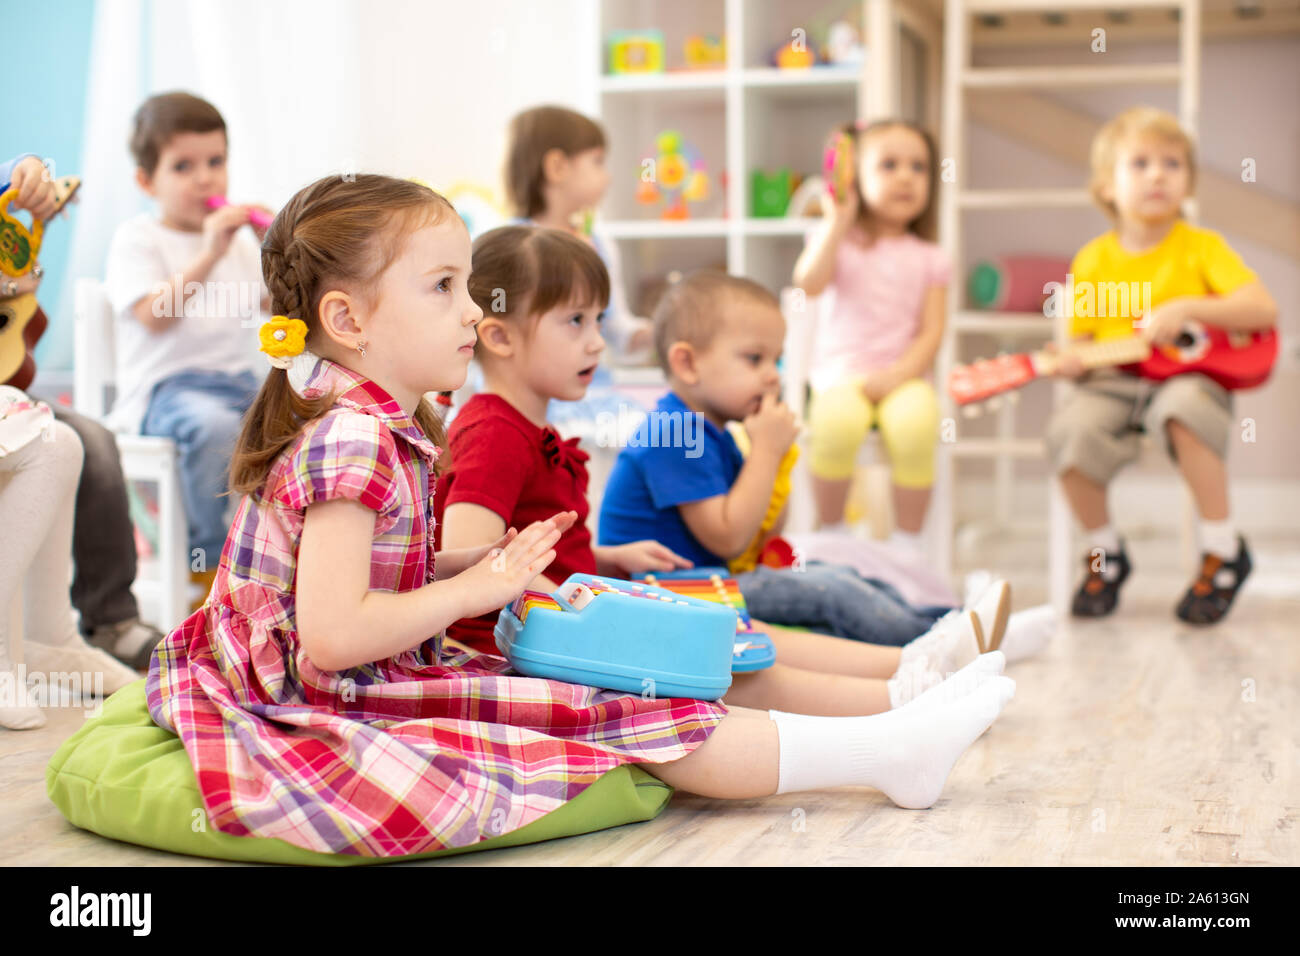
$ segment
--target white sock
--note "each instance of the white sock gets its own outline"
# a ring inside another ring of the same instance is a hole
[[[1219,521],[1211,521],[1201,518],[1199,524],[1201,550],[1218,555],[1226,562],[1234,560],[1238,553],[1237,532],[1230,519]]]
[[[853,533],[851,528],[844,520],[837,523],[822,526],[817,529],[818,533],[849,535]]]
[[[937,621],[928,632],[914,639],[901,649],[899,670],[913,660],[922,657],[928,659],[931,668],[945,675],[957,671],[980,655],[979,622],[973,611],[956,609]]]
[[[22,730],[35,729],[45,725],[46,717],[40,708],[35,706],[25,682],[18,679],[15,668],[4,655],[0,655],[0,727],[12,730]]]
[[[1107,524],[1098,528],[1086,532],[1089,547],[1099,547],[1113,554],[1120,550],[1120,545],[1118,535],[1112,524]]]
[[[136,681],[143,679],[140,674],[99,648],[88,645],[78,636],[77,640],[64,645],[52,646],[32,641],[25,642],[24,648],[26,668],[30,672],[43,672],[47,674],[62,672],[102,674],[104,695],[108,695]]]
[[[909,706],[916,708],[933,708],[951,703],[959,697],[964,697],[986,680],[1001,673],[1006,668],[1006,659],[998,649],[988,654],[981,654],[955,674],[950,674],[947,679],[918,682],[907,679],[911,674],[889,680],[889,698],[893,709]],[[901,692],[913,691],[906,699],[894,704],[894,685],[897,681]],[[926,671],[926,675],[933,675],[936,671]],[[927,687],[918,687],[923,682]]]
[[[996,719],[1015,692],[1015,681],[1003,676],[990,676],[967,694],[950,703],[929,707],[907,706],[881,714],[864,717],[811,717],[768,711],[777,728],[780,748],[778,794],[848,785],[871,786],[883,791],[899,807],[922,810],[935,804],[956,760]]]
[[[1035,607],[1011,613],[1000,649],[1006,656],[1008,662],[1020,660],[1035,655],[1044,649],[1057,629],[1058,623],[1054,608],[1049,604]]]

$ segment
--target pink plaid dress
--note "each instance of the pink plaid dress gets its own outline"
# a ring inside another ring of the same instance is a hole
[[[375,511],[370,588],[392,592],[410,591],[433,580],[431,467],[439,452],[384,389],[323,358],[303,388],[304,394],[336,392],[334,408],[312,423],[276,461],[258,494],[244,497],[232,524],[208,600],[158,646],[151,663],[146,689],[151,716],[158,725],[179,735],[194,767],[210,825],[227,834],[273,837],[313,851],[392,857],[471,844],[526,826],[576,796],[602,774],[623,763],[660,763],[679,759],[703,743],[727,711],[721,705],[686,699],[644,700],[637,696],[512,674],[505,659],[441,643],[436,636],[390,659],[339,672],[320,671],[304,654],[295,630],[295,571],[305,508],[316,501],[350,497]]]

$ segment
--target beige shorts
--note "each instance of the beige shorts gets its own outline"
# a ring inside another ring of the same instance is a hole
[[[1164,426],[1169,419],[1176,419],[1222,458],[1226,458],[1233,417],[1233,398],[1226,389],[1199,373],[1187,373],[1158,382],[1111,370],[1092,373],[1081,379],[1066,403],[1053,415],[1048,427],[1047,444],[1050,458],[1059,474],[1073,467],[1098,483],[1107,485],[1117,471],[1140,455],[1140,433],[1162,437],[1171,458],[1177,458]]]

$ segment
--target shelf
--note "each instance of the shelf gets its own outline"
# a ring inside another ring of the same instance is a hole
[[[1109,66],[1031,67],[967,69],[961,73],[960,84],[969,89],[987,89],[1027,87],[1037,89],[1157,84],[1178,84],[1182,73],[1178,63]]]
[[[1042,207],[1091,207],[1094,201],[1088,189],[1070,188],[1052,189],[959,190],[957,190],[956,203],[961,209],[1030,209]]]
[[[600,224],[601,230],[613,238],[626,239],[661,238],[707,238],[712,237],[725,238],[729,232],[729,221],[724,219],[664,220],[660,219],[641,220],[611,220]]]
[[[854,92],[860,83],[860,74],[855,67],[813,67],[801,70],[784,70],[773,67],[763,68],[747,68],[740,72],[743,86],[754,89],[783,89],[842,88],[847,92]]]
[[[804,217],[782,218],[747,218],[743,220],[713,219],[678,220],[611,220],[597,223],[599,229],[614,238],[622,239],[728,237],[802,237],[818,223],[817,219]]]
[[[727,72],[722,70],[692,72],[601,75],[597,88],[603,93],[647,93],[724,92],[727,85],[726,80]]]
[[[966,11],[977,14],[1022,11],[1060,12],[1079,9],[1104,11],[1114,6],[1101,0],[1081,2],[1077,0],[995,0],[966,0]],[[1125,0],[1121,7],[1128,8],[1155,7],[1160,8],[1175,8],[1183,6],[1181,0]]]
[[[781,218],[752,218],[743,219],[740,231],[747,236],[787,236],[803,237],[808,230],[816,226],[820,220],[811,217]]]
[[[953,332],[1017,337],[1021,336],[1047,339],[1053,337],[1054,330],[1051,322],[1038,313],[1024,313],[970,310],[953,313]]]
[[[948,445],[951,455],[967,458],[996,458],[1006,455],[1019,458],[1037,458],[1044,457],[1046,453],[1044,439],[1012,439],[980,438],[960,439]]]

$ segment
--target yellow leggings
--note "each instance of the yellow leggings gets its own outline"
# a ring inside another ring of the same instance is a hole
[[[940,415],[937,397],[932,386],[922,379],[910,379],[887,395],[874,407],[861,391],[861,381],[850,381],[813,395],[809,409],[810,441],[809,468],[815,476],[829,480],[842,480],[852,477],[858,451],[874,421],[878,427],[890,460],[893,484],[905,488],[925,488],[933,485],[935,450]]]

